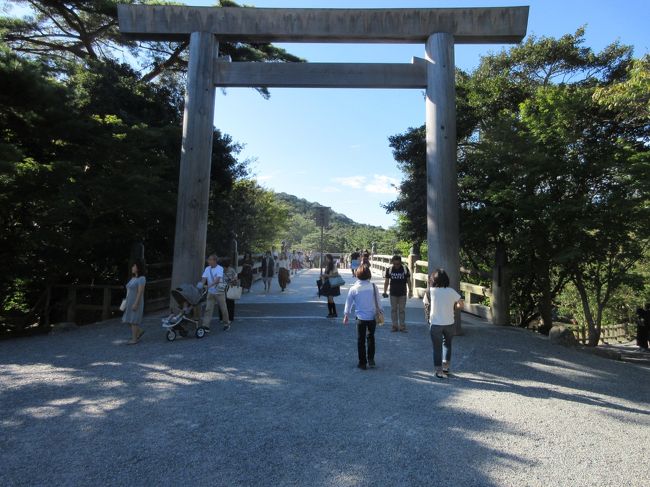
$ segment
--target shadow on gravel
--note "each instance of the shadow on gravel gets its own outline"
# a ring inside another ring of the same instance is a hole
[[[377,332],[378,369],[362,372],[354,368],[354,330],[324,320],[309,322],[237,322],[230,333],[217,332],[203,340],[188,339],[166,344],[159,329],[149,326],[144,342],[136,347],[125,346],[114,338],[125,331],[112,324],[61,335],[0,343],[0,485],[291,485],[344,486],[348,485],[409,486],[415,485],[498,486],[494,472],[519,472],[537,465],[537,460],[503,446],[520,440],[522,433],[506,422],[456,405],[468,391],[508,392],[530,398],[552,398],[598,406],[615,411],[647,414],[647,410],[617,403],[616,399],[639,402],[612,370],[595,370],[593,357],[574,354],[568,360],[556,349],[531,350],[531,341],[515,333],[506,346],[498,329],[469,327],[467,336],[457,338],[459,376],[448,382],[437,381],[431,374],[430,344],[425,327],[413,327],[409,336],[392,334],[385,328]],[[499,438],[498,444],[485,441],[485,437]]]
[[[514,330],[488,326],[468,326],[469,334],[479,332],[481,336],[481,363],[468,363],[465,370],[474,374],[462,374],[459,378],[458,387],[498,392],[506,392],[525,397],[540,399],[554,399],[602,408],[602,412],[621,412],[650,415],[650,388],[638,386],[648,381],[648,369],[584,354],[572,349],[551,344],[546,340],[523,330]],[[504,333],[508,335],[508,347],[503,347]]]
[[[262,485],[496,485],[486,472],[491,468],[519,469],[530,461],[480,441],[488,430],[516,436],[504,423],[468,412],[459,415],[452,406],[454,391],[436,382],[423,369],[419,381],[404,380],[399,371],[406,372],[410,353],[389,333],[378,333],[379,368],[365,373],[354,369],[354,339],[350,329],[323,321],[318,323],[268,324],[242,323],[229,334],[220,333],[203,340],[186,340],[168,344],[148,330],[148,340],[133,348],[115,342],[117,327],[107,327],[1,345],[0,364],[0,448],[2,455],[0,474],[1,485],[180,485],[216,485],[239,486]]]

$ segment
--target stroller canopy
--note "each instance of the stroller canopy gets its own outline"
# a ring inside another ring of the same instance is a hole
[[[174,300],[181,306],[184,301],[188,303],[193,306],[199,304],[202,299],[204,295],[197,287],[191,284],[181,284],[180,286],[172,290],[171,293]]]

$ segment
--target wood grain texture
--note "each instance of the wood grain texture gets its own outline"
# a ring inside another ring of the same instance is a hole
[[[157,40],[171,40],[187,38],[194,31],[206,31],[214,33],[221,40],[248,42],[297,42],[386,43],[424,43],[433,32],[446,32],[453,35],[456,43],[517,43],[526,35],[529,7],[449,8],[416,9],[412,8],[382,9],[339,9],[204,7],[172,6],[118,5],[120,32],[130,38]]]
[[[183,123],[183,128],[174,250],[172,277],[172,289],[183,283],[196,283],[201,277],[205,258],[213,135],[213,126],[215,95],[215,88],[213,82],[213,72],[218,45],[213,34],[206,32],[196,32],[191,34],[189,52],[189,61]]]
[[[400,89],[417,88],[422,89],[426,88],[426,66],[421,63],[276,63],[250,62],[220,62],[216,62],[215,75],[215,85],[221,87],[261,87],[326,88],[396,88]]]
[[[436,33],[429,37],[426,44],[426,51],[428,84],[426,94],[427,194],[427,221],[428,267],[430,272],[438,268],[444,269],[450,277],[450,286],[459,291],[460,285],[459,236],[459,219],[456,154],[456,123],[454,61],[454,39],[452,35],[444,33]],[[460,322],[457,318],[457,333],[460,333]]]

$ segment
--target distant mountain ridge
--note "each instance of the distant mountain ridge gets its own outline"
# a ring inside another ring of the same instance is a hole
[[[292,213],[296,213],[308,218],[313,218],[314,211],[315,207],[324,206],[317,202],[311,202],[307,200],[287,193],[282,192],[280,193],[276,193],[276,198],[286,204],[290,209]],[[382,229],[381,227],[360,223],[353,220],[344,214],[336,212],[332,210],[330,217],[330,224],[337,224],[345,226],[358,227],[364,227],[374,229]]]

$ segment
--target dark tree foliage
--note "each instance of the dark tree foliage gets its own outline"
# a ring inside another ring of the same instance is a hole
[[[30,8],[33,14],[23,19],[9,18],[0,18],[0,37],[15,51],[42,59],[58,69],[70,61],[86,63],[96,60],[132,58],[140,67],[141,81],[151,81],[161,77],[168,83],[177,83],[182,80],[187,67],[187,54],[189,40],[175,42],[131,41],[121,36],[118,26],[117,4],[175,4],[163,1],[111,0],[88,1],[78,0],[14,0],[10,3]],[[221,56],[229,55],[235,61],[301,62],[301,59],[269,43],[237,43],[221,42],[219,48]],[[239,7],[237,3],[230,0],[221,0],[216,6]],[[258,91],[265,97],[269,96],[268,89],[259,86]]]
[[[0,292],[3,309],[27,309],[47,283],[120,282],[125,278],[130,246],[135,242],[144,242],[148,262],[170,262],[172,253],[180,153],[183,94],[183,73],[186,66],[186,43],[135,42],[124,39],[117,29],[117,7],[118,1],[71,1],[21,0],[10,2],[29,9],[30,14],[23,18],[0,17],[0,259]],[[232,199],[239,180],[248,175],[247,163],[237,159],[241,147],[228,136],[215,131],[211,176],[211,250],[226,253],[231,236],[223,227],[234,220],[236,209],[222,203]],[[236,60],[287,62],[301,60],[270,44],[220,44],[221,54],[229,54]],[[252,227],[251,241],[271,237]],[[262,87],[258,90],[267,97],[268,92]],[[236,6],[233,1],[222,5]]]
[[[557,298],[568,282],[577,286],[590,330],[590,344],[597,344],[603,310],[618,287],[634,280],[629,271],[642,256],[648,241],[648,189],[650,185],[648,166],[648,125],[644,102],[650,89],[643,81],[643,62],[633,63],[631,48],[614,43],[597,53],[584,45],[584,30],[557,39],[529,37],[525,43],[497,54],[484,57],[478,69],[459,83],[464,92],[457,94],[459,110],[459,142],[458,161],[461,214],[461,239],[463,264],[489,270],[497,244],[506,248],[512,273],[513,305],[517,321],[524,325],[539,316],[547,329],[551,326]],[[424,238],[426,226],[424,151],[424,130],[412,129],[391,139],[397,161],[404,170],[403,193],[390,209],[403,213],[406,233],[411,238]],[[468,131],[460,129],[461,120],[468,120]]]
[[[96,63],[73,72],[65,84],[48,76],[48,68],[4,50],[0,55],[0,180],[2,232],[0,236],[3,268],[0,278],[0,287],[3,291],[16,288],[16,279],[32,284],[29,289],[39,289],[44,282],[104,282],[122,278],[130,246],[135,241],[145,241],[149,261],[169,260],[173,241],[181,132],[178,107],[167,88],[141,82],[130,67],[109,62]],[[237,148],[228,137],[216,132],[213,155],[212,194],[228,194],[235,179],[245,174],[247,168],[235,159]]]

